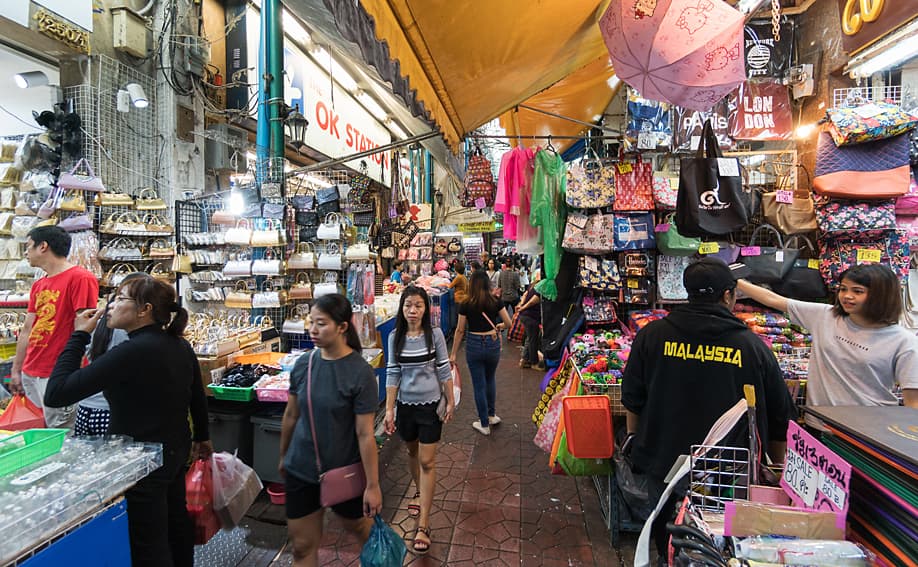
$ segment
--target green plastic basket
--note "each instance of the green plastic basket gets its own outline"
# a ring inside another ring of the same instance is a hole
[[[256,395],[254,387],[249,387],[245,388],[241,387],[234,387],[220,386],[212,384],[208,385],[208,386],[212,391],[216,399],[232,401],[242,401],[244,402],[254,400]]]
[[[31,429],[0,439],[0,476],[6,475],[60,452],[68,429]]]

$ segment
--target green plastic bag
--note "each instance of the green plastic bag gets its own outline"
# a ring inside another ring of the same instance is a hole
[[[363,548],[360,557],[360,567],[401,567],[407,553],[407,549],[403,540],[382,520],[381,516],[375,515],[374,524],[368,539]]]
[[[568,476],[597,476],[608,475],[613,472],[611,459],[582,459],[572,456],[568,450],[566,435],[565,431],[561,437],[556,461]]]

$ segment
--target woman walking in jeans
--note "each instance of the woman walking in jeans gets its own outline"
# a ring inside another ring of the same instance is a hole
[[[456,354],[467,327],[468,331],[466,350],[466,359],[473,382],[475,402],[479,417],[471,426],[484,435],[490,435],[490,426],[501,422],[495,411],[496,391],[495,374],[499,362],[501,349],[501,338],[500,331],[509,326],[511,321],[502,302],[491,293],[489,276],[484,271],[476,271],[471,276],[468,302],[459,305],[459,318],[452,349],[450,360],[455,362]]]

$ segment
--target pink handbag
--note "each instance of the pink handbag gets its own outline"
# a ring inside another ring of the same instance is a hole
[[[897,215],[918,215],[918,184],[913,173],[910,173],[910,183],[909,188],[906,194],[897,198],[895,205],[895,211]]]
[[[320,493],[320,504],[324,507],[328,507],[357,498],[362,495],[366,487],[366,479],[363,464],[359,462],[329,470],[323,473],[317,442],[317,430],[315,424],[311,396],[311,371],[313,359],[317,350],[313,350],[310,354],[307,373],[307,400],[317,467],[319,471]]]

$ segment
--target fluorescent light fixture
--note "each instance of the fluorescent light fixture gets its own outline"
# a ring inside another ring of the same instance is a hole
[[[374,98],[362,91],[357,97],[361,104],[374,116],[381,122],[385,122],[389,118],[387,113],[377,102]]]
[[[401,128],[394,122],[390,120],[387,127],[394,136],[395,138],[400,139],[405,139],[409,137],[402,128]]]
[[[310,44],[311,37],[309,33],[291,13],[287,9],[282,9],[282,22],[284,33],[289,36],[294,40],[304,45]]]
[[[918,19],[915,19],[899,31],[892,34],[882,41],[858,54],[851,59],[844,69],[853,79],[867,78],[874,74],[900,64],[918,56]]]
[[[125,87],[130,96],[131,101],[136,108],[145,108],[149,106],[149,101],[142,87],[137,83],[129,83]]]
[[[42,71],[30,71],[13,75],[14,82],[19,88],[23,89],[47,85],[49,84],[49,80],[46,74]]]
[[[330,73],[335,81],[344,89],[352,93],[358,92],[359,88],[356,82],[350,74],[339,64],[336,62],[322,46],[314,45],[310,52],[314,61],[328,73]]]

